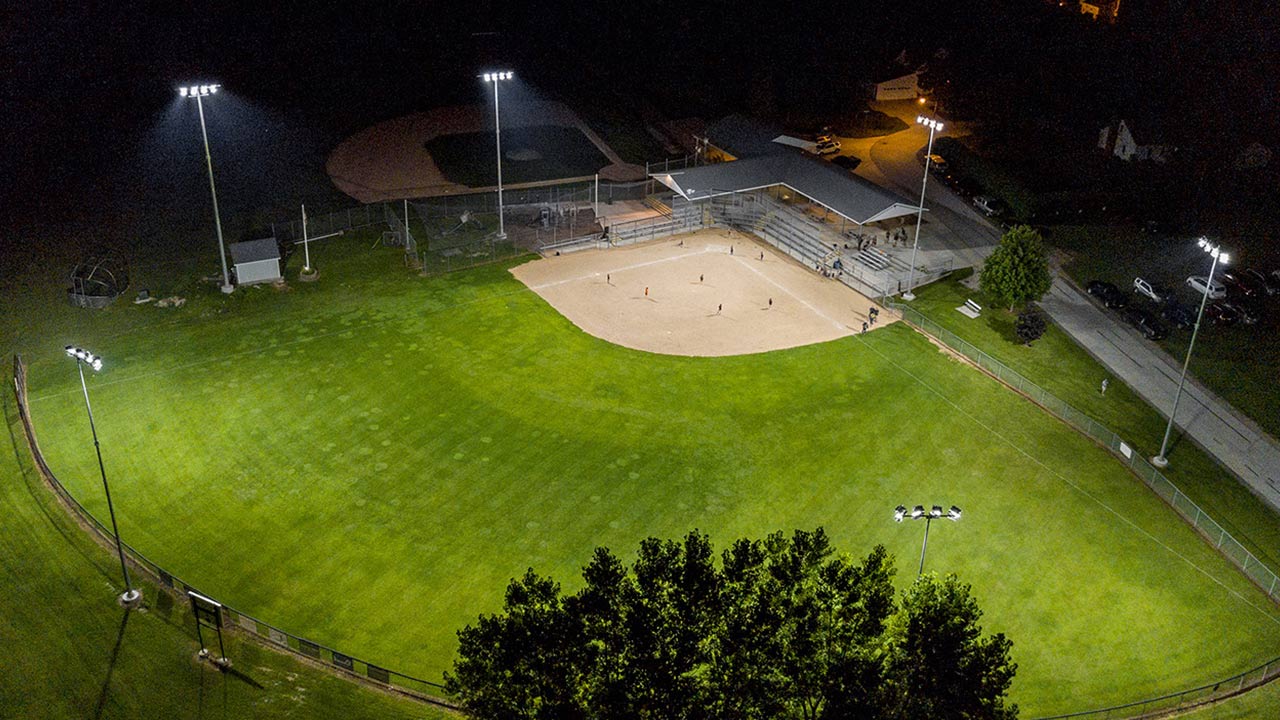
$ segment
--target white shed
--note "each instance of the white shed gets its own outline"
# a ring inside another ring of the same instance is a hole
[[[232,243],[229,247],[233,262],[237,285],[248,285],[266,282],[274,282],[282,279],[280,268],[280,254],[277,241],[274,237],[244,242]]]
[[[914,100],[922,93],[918,84],[919,71],[894,77],[875,83],[873,87],[873,99],[877,101],[906,100]]]

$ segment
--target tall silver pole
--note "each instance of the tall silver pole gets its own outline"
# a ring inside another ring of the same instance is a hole
[[[497,154],[497,194],[499,225],[498,239],[506,239],[503,213],[501,162],[502,157],[500,135],[499,92],[498,88],[500,80],[495,77],[493,81],[494,88],[495,126],[495,138]]]
[[[234,288],[229,281],[229,276],[226,261],[226,257],[215,185],[205,121],[202,106],[202,97],[196,93],[197,103],[206,158],[208,173],[215,216],[215,223],[219,248],[219,254],[224,282],[221,288],[222,292],[227,293],[233,292]]]
[[[924,537],[920,562],[918,576],[922,575],[927,547],[927,543],[932,517],[928,516],[926,519],[926,530]]]
[[[307,227],[307,217],[305,209],[305,203],[302,206],[302,226],[304,238],[304,272],[310,272],[311,267],[309,260],[309,247]]]
[[[1168,444],[1184,385],[1192,353],[1207,301],[1214,274],[1220,254],[1214,254],[1210,271],[1199,309],[1196,322],[1183,365],[1172,411],[1171,411],[1159,454],[1152,458],[1152,464],[1161,468],[1167,467],[1168,463],[1166,455]]]
[[[925,194],[932,150],[932,144],[934,137],[934,124],[929,125],[929,139],[921,191],[920,202],[918,210],[913,249],[909,270],[909,278],[906,292],[902,295],[903,299],[910,301],[916,299],[913,292],[914,284],[914,272],[920,232]]]
[[[141,592],[132,588],[131,580],[128,571],[122,547],[122,542],[114,513],[113,505],[99,443],[83,370],[83,361],[77,358],[77,366],[79,373],[96,454],[108,507],[126,591],[120,597],[121,601],[127,604],[135,603],[141,597]]]

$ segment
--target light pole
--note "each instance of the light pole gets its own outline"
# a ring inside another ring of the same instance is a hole
[[[961,517],[961,510],[954,505],[945,513],[940,505],[933,505],[931,510],[926,512],[923,505],[916,505],[909,513],[904,505],[900,505],[895,509],[894,518],[895,522],[901,522],[905,519],[920,520],[926,520],[926,525],[918,575],[922,575],[930,525],[933,519],[947,519],[957,522]]]
[[[495,128],[495,137],[497,161],[497,197],[499,226],[498,239],[501,240],[506,238],[503,214],[501,162],[502,158],[500,134],[499,89],[499,82],[512,80],[514,73],[509,71],[483,73],[480,77],[486,82],[493,84],[494,98]]]
[[[95,449],[102,479],[123,577],[126,590],[119,598],[123,605],[132,606],[141,598],[141,591],[132,587],[123,551],[121,539],[116,520],[100,448],[83,370],[86,364],[96,372],[102,368],[102,359],[83,349],[68,345],[65,348],[66,354],[76,360],[80,378]]]
[[[181,98],[194,97],[197,102],[212,198],[223,278],[221,289],[222,293],[231,294],[234,290],[234,286],[230,283],[226,261],[226,257],[217,199],[206,128],[202,104],[203,97],[216,94],[221,87],[217,83],[208,85],[196,85],[185,87],[180,87],[178,91]]]
[[[1198,241],[1198,246],[1212,257],[1212,263],[1201,300],[1193,333],[1185,358],[1178,385],[1172,410],[1170,414],[1160,451],[1151,461],[1156,467],[1163,468],[1169,466],[1166,454],[1171,433],[1184,385],[1192,353],[1213,280],[1214,273],[1218,264],[1229,264],[1229,254],[1221,251],[1221,246],[1210,243],[1207,239],[1202,237]]]
[[[906,300],[910,301],[916,299],[913,292],[914,282],[914,273],[924,202],[933,143],[935,132],[940,132],[945,125],[940,121],[920,114],[916,120],[917,124],[925,125],[929,130],[929,138],[924,169],[921,194],[909,273],[909,278],[906,292],[901,296]]]

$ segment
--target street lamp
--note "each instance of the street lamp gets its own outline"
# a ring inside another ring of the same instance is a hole
[[[1170,414],[1160,451],[1151,461],[1156,467],[1163,468],[1169,466],[1166,454],[1171,433],[1184,385],[1190,360],[1213,280],[1214,273],[1218,264],[1229,264],[1229,254],[1221,251],[1221,246],[1210,243],[1207,239],[1202,237],[1198,241],[1198,246],[1212,257],[1211,267],[1207,278],[1191,340],[1185,358],[1178,385],[1172,410]]]
[[[941,121],[921,115],[916,118],[916,123],[929,128],[929,138],[922,182],[922,188],[911,261],[909,271],[907,290],[903,295],[903,299],[910,301],[916,299],[913,292],[914,280],[914,272],[923,210],[923,206],[934,137],[936,132],[942,131],[944,125]]]
[[[926,520],[926,527],[918,575],[922,575],[930,525],[933,519],[947,519],[957,522],[961,517],[961,509],[953,505],[945,514],[940,505],[934,505],[927,513],[923,505],[916,505],[910,512],[904,505],[900,505],[895,509],[894,518],[895,522],[901,522],[905,519],[920,520]]]
[[[498,240],[506,239],[503,215],[501,162],[502,158],[500,134],[499,91],[499,82],[512,80],[514,75],[512,71],[482,73],[481,77],[485,82],[493,84],[494,96],[495,126],[495,136],[497,160],[497,196],[499,225]]]
[[[66,354],[76,360],[83,391],[95,449],[102,479],[123,577],[126,590],[119,598],[123,605],[132,606],[141,598],[141,591],[132,587],[123,551],[121,539],[116,520],[95,426],[83,369],[86,365],[96,372],[102,370],[102,359],[83,349],[69,345],[65,347]]]
[[[234,286],[230,283],[227,265],[218,205],[202,103],[203,98],[217,93],[221,86],[217,84],[201,85],[184,86],[178,89],[179,95],[184,98],[196,98],[198,108],[214,211],[215,217],[215,224],[219,246],[219,254],[222,266],[223,282],[220,290],[228,295],[234,291]]]

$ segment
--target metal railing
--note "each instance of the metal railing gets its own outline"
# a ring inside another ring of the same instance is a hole
[[[242,629],[273,646],[320,663],[349,675],[369,680],[410,697],[455,708],[443,685],[389,669],[308,639],[293,634],[231,607],[223,603],[223,626]],[[115,538],[111,531],[81,504],[61,483],[49,467],[41,451],[29,413],[27,398],[26,368],[20,356],[14,355],[13,380],[16,402],[25,435],[36,466],[41,476],[66,506],[104,542],[114,544]],[[124,543],[128,560],[136,567],[142,569],[161,587],[184,596],[191,590],[216,600],[216,595],[200,590],[159,566],[137,550]]]

